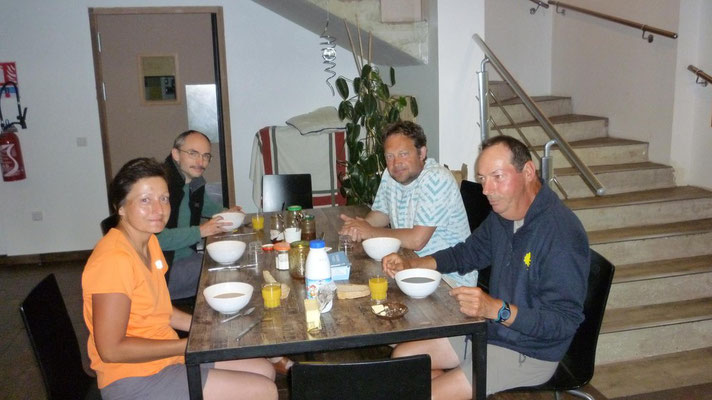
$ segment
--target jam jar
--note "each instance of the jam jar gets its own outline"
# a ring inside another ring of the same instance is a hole
[[[292,243],[289,252],[289,261],[290,275],[295,279],[303,280],[305,275],[305,271],[306,259],[309,252],[309,241],[297,241]]]

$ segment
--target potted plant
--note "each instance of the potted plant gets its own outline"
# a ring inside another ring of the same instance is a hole
[[[379,186],[383,170],[386,166],[383,149],[383,133],[385,126],[400,119],[400,114],[409,104],[413,116],[418,116],[417,101],[412,96],[409,100],[402,96],[391,96],[389,88],[395,85],[395,70],[391,67],[389,72],[390,84],[384,82],[378,69],[367,63],[360,70],[360,75],[352,80],[353,95],[352,97],[346,79],[341,77],[336,80],[336,86],[342,100],[338,108],[339,117],[346,121],[346,143],[348,147],[348,157],[345,163],[346,171],[339,176],[342,194],[347,198],[347,204],[372,204]]]

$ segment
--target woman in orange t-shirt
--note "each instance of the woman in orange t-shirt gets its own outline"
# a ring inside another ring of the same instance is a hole
[[[85,267],[82,277],[85,322],[89,330],[88,351],[104,400],[123,398],[188,399],[187,376],[183,356],[188,340],[179,338],[174,329],[188,331],[192,316],[172,307],[164,275],[168,267],[155,235],[163,229],[170,214],[169,194],[162,165],[151,159],[139,158],[130,161],[122,167],[110,185],[110,202],[119,219],[117,227],[109,231],[96,246]],[[265,359],[250,359],[214,363],[201,367],[203,379],[203,394],[206,399],[277,399],[277,390],[274,382],[275,368]]]

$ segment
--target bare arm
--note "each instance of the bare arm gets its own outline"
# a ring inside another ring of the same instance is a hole
[[[131,337],[127,337],[126,334],[131,304],[129,297],[121,293],[110,293],[106,294],[92,294],[92,308],[95,345],[100,356],[104,362],[119,363],[134,363],[150,361],[168,357],[182,355],[185,351],[187,339],[165,340],[159,340]]]
[[[437,227],[423,226],[416,225],[412,228],[408,228],[396,229],[386,228],[390,221],[387,215],[378,211],[372,211],[364,218],[352,218],[344,215],[340,216],[344,223],[339,233],[343,235],[347,235],[351,236],[353,240],[359,241],[376,237],[392,237],[400,240],[402,247],[418,251],[425,247]]]
[[[171,316],[171,320],[170,325],[175,329],[187,332],[189,331],[192,319],[192,316],[173,306],[173,312]]]

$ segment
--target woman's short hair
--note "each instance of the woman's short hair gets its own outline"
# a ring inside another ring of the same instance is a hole
[[[126,197],[136,182],[143,178],[156,177],[160,177],[166,180],[166,172],[163,165],[152,158],[136,158],[123,165],[110,184],[109,189],[109,201],[112,208],[112,213],[117,214],[120,207],[125,203]]]

